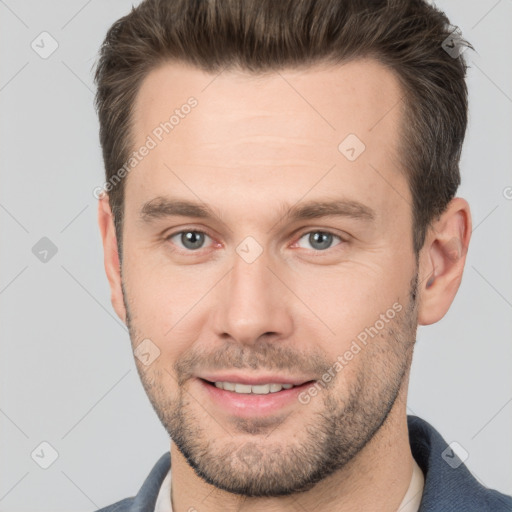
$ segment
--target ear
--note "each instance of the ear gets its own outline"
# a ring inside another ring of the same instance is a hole
[[[420,282],[418,291],[419,295],[418,321],[419,325],[428,325],[437,322],[445,315],[453,301],[461,281],[472,229],[470,208],[466,200],[459,198],[454,198],[448,205],[443,214],[433,223],[426,236],[424,245],[420,252],[419,267]]]
[[[110,206],[108,195],[105,193],[98,199],[98,222],[103,244],[104,252],[104,264],[111,291],[111,301],[114,309],[121,320],[126,324],[126,311],[122,294],[121,279],[121,271],[115,230],[114,219]]]

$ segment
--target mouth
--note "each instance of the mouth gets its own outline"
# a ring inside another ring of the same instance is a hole
[[[232,377],[225,380],[211,380],[203,378],[195,378],[195,385],[199,384],[198,391],[213,405],[215,412],[222,412],[228,416],[248,419],[253,418],[269,417],[276,414],[281,415],[298,407],[303,407],[299,399],[301,394],[316,381],[312,380],[303,381],[297,380],[295,384],[291,382],[281,382],[277,379],[270,379],[266,382],[260,379],[257,383]]]

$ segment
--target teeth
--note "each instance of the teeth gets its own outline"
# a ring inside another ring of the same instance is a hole
[[[270,391],[270,384],[266,384],[262,385],[259,385],[249,386],[251,392],[255,394],[268,394]],[[238,392],[238,389],[234,388],[236,389],[234,390]]]
[[[240,393],[251,393],[252,390],[250,385],[238,384],[237,382],[235,385],[235,392]]]
[[[265,394],[278,392],[284,389],[289,389],[294,386],[291,384],[281,384],[273,383],[257,385],[252,385],[236,383],[224,382],[215,382],[214,385],[218,388],[243,394]]]

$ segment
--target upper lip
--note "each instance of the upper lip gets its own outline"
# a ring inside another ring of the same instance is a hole
[[[295,386],[300,385],[313,380],[312,378],[295,377],[280,375],[265,375],[249,376],[246,374],[222,373],[224,374],[204,374],[197,376],[200,378],[212,382],[227,382],[251,385],[257,385],[274,383],[279,384],[291,384]]]

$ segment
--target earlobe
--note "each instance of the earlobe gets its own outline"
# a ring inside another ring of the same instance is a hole
[[[445,315],[453,301],[460,285],[462,277],[471,234],[471,216],[468,202],[461,198],[454,198],[449,204],[444,212],[428,231],[423,248],[420,255],[420,271],[418,321],[419,325],[427,325],[437,322]]]
[[[104,253],[104,266],[109,283],[111,292],[111,301],[114,309],[121,320],[126,324],[126,312],[122,293],[121,280],[121,271],[117,243],[114,220],[111,210],[108,196],[105,193],[98,201],[98,223],[103,245]]]

